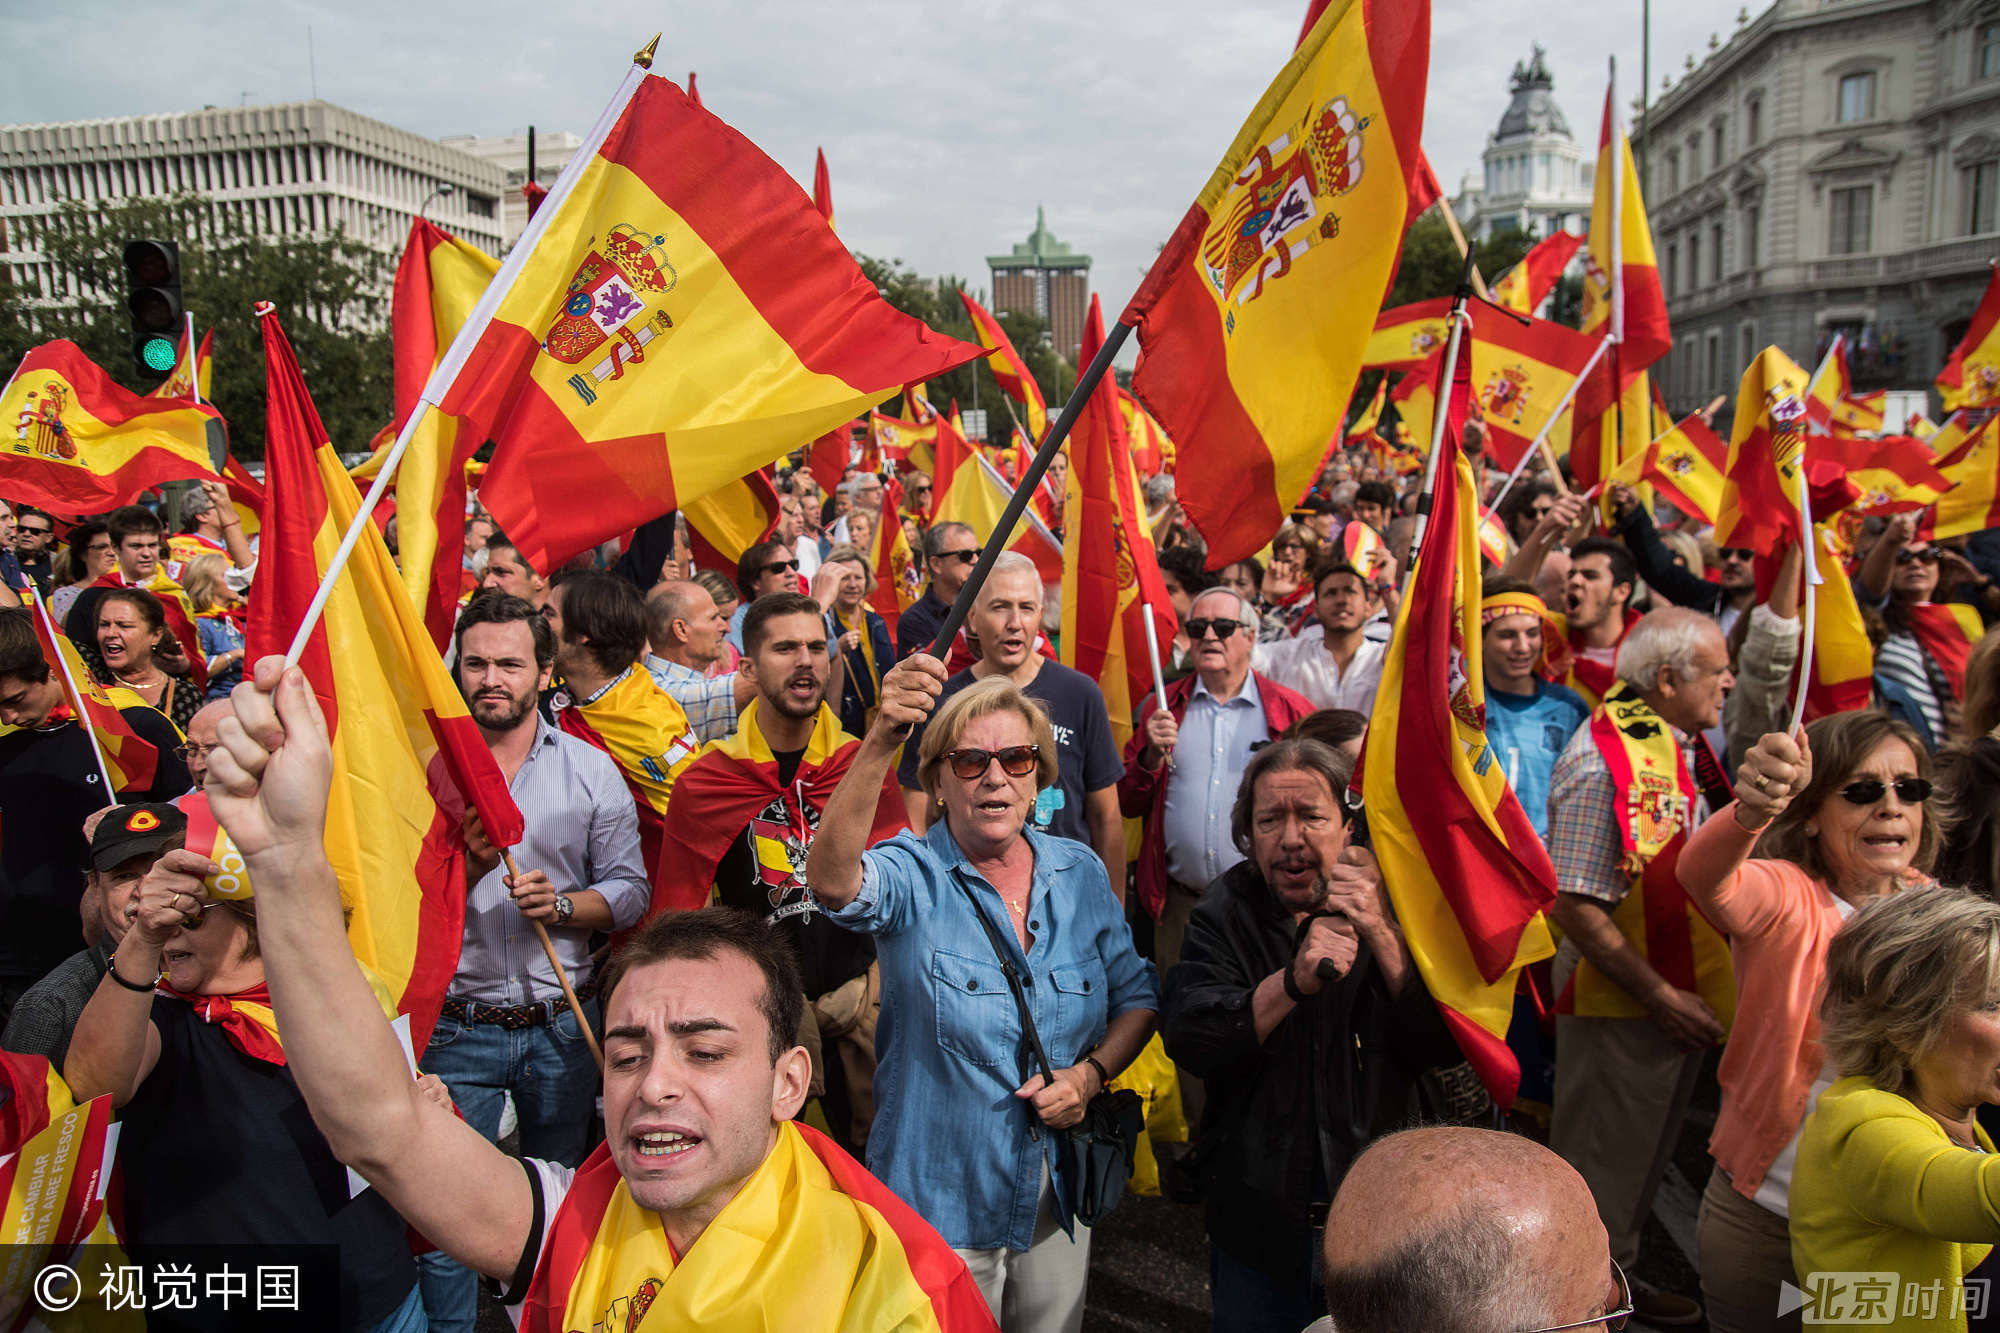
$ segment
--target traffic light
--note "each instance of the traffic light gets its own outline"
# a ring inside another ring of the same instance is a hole
[[[178,245],[173,242],[137,240],[126,243],[123,256],[128,288],[127,302],[131,317],[133,355],[140,374],[163,381],[175,367],[178,342],[184,331],[184,306]]]

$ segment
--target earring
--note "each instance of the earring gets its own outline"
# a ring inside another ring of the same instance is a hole
[[[1804,827],[1804,832],[1806,836],[1815,838],[1819,835],[1819,831],[1816,825],[1808,822]]]

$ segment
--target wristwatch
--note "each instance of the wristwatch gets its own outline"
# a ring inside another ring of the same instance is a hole
[[[554,901],[557,925],[567,925],[570,921],[573,914],[574,906],[573,900],[566,894],[558,893]]]

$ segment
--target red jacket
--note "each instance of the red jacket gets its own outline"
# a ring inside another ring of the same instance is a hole
[[[1156,771],[1142,769],[1137,757],[1146,744],[1146,723],[1157,707],[1157,696],[1150,692],[1142,703],[1133,732],[1124,752],[1125,774],[1117,784],[1121,812],[1127,817],[1144,817],[1144,834],[1136,874],[1137,890],[1142,904],[1156,922],[1162,915],[1169,879],[1164,843],[1164,812],[1169,766],[1163,763]],[[1301,695],[1253,671],[1269,732],[1274,740],[1296,722],[1316,710],[1313,705]],[[1167,685],[1167,704],[1177,724],[1182,721],[1198,676],[1191,674]]]

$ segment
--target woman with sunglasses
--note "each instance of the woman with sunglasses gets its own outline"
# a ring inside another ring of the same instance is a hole
[[[1786,1223],[1801,1126],[1815,1099],[1836,1077],[1821,1046],[1815,1009],[1830,943],[1847,917],[1874,899],[1926,882],[1939,837],[1929,806],[1932,789],[1928,754],[1911,728],[1877,711],[1847,711],[1814,721],[1799,741],[1782,732],[1766,734],[1746,756],[1736,782],[1737,800],[1703,824],[1687,843],[1676,866],[1680,885],[1713,925],[1730,937],[1738,997],[1736,1022],[1719,1068],[1722,1102],[1709,1147],[1716,1164],[1703,1197],[1697,1233],[1704,1305],[1715,1333],[1770,1328],[1782,1282],[1795,1282]]]
[[[1062,1132],[1082,1121],[1086,1104],[1135,1057],[1153,1031],[1158,1000],[1154,972],[1138,955],[1102,862],[1088,844],[1043,835],[1028,826],[1038,793],[1056,781],[1056,742],[1046,713],[1011,682],[998,676],[972,683],[930,717],[945,679],[942,663],[920,651],[884,678],[881,710],[824,812],[805,867],[814,893],[836,924],[877,936],[884,995],[878,1038],[877,1116],[868,1145],[869,1166],[959,1250],[1004,1330],[1071,1332],[1081,1327],[1090,1232],[1074,1223],[1076,1181],[1068,1179]],[[924,835],[906,832],[864,852],[873,813],[906,731],[928,719],[919,752],[922,789],[938,814]],[[1054,1081],[1036,1067],[1007,973],[1017,974]]]
[[[1915,515],[1895,514],[1857,572],[1857,592],[1866,606],[1873,598],[1886,632],[1876,648],[1874,685],[1885,709],[1909,723],[1933,752],[1949,742],[1964,691],[1966,659],[1983,628],[1978,607],[1936,600],[1943,560],[1973,573],[1963,557],[1916,537]]]

